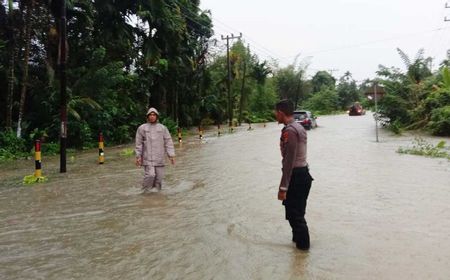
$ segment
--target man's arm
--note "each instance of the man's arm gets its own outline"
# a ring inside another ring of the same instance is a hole
[[[143,137],[139,128],[138,128],[136,133],[135,142],[135,146],[136,164],[137,166],[141,166],[142,164],[142,158],[143,142]]]
[[[164,143],[166,152],[172,164],[175,164],[175,151],[173,141],[171,136],[170,133],[167,128],[165,128],[164,139]]]

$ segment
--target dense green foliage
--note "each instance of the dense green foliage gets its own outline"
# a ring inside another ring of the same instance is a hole
[[[379,82],[384,85],[386,93],[384,97],[380,100],[379,112],[381,117],[386,120],[385,124],[395,130],[400,128],[409,129],[427,129],[433,134],[446,136],[450,136],[450,74],[447,66],[443,63],[437,72],[432,73],[429,68],[431,58],[423,58],[423,50],[420,50],[412,62],[408,56],[398,49],[398,51],[404,62],[406,67],[406,73],[396,68],[388,68],[381,66],[378,74],[381,78]]]
[[[121,1],[99,0],[91,1],[73,0],[67,2],[67,45],[69,49],[67,71],[68,113],[68,146],[80,148],[94,146],[100,130],[109,143],[124,143],[132,140],[137,126],[145,121],[145,111],[151,106],[158,108],[161,113],[161,120],[173,133],[178,126],[185,127],[213,123],[223,123],[228,119],[227,106],[231,105],[236,122],[272,120],[272,108],[278,98],[272,82],[268,77],[271,72],[266,62],[260,61],[241,41],[235,41],[231,49],[232,100],[230,105],[226,89],[227,73],[226,55],[223,47],[219,52],[214,49],[212,25],[209,11],[199,10],[199,0],[153,0]],[[48,143],[58,143],[60,123],[60,81],[58,55],[60,31],[58,1],[40,0],[0,0],[0,101],[2,105],[0,119],[2,150],[5,157],[20,156],[19,151],[28,152],[33,140],[39,138]]]
[[[321,91],[315,93],[308,99],[304,102],[304,107],[318,114],[326,114],[334,112],[338,110],[340,106],[339,105],[339,97],[336,92],[336,91],[331,88],[324,87]]]
[[[26,143],[25,139],[19,138],[17,138],[15,134],[11,131],[0,131],[0,161],[3,160],[11,158],[13,159],[22,157],[27,155],[23,152],[26,150]]]
[[[278,93],[281,98],[287,98],[292,100],[298,109],[307,109],[319,114],[328,114],[342,111],[348,109],[353,103],[362,100],[362,87],[358,87],[350,72],[346,72],[339,80],[336,86],[336,80],[332,75],[325,71],[319,71],[309,80],[305,78],[306,67],[297,67],[294,65],[289,65],[288,67],[278,70],[274,78],[277,88]]]

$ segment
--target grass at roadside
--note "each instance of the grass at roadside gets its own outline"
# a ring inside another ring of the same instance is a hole
[[[398,153],[403,154],[419,155],[424,156],[438,158],[446,158],[450,161],[450,148],[447,146],[445,141],[441,141],[435,145],[432,144],[417,136],[412,143],[412,147],[399,147],[397,151]]]

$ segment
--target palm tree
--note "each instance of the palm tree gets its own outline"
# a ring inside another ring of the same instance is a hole
[[[409,56],[404,52],[401,49],[397,48],[397,50],[406,67],[406,75],[407,83],[411,93],[410,96],[410,101],[415,109],[419,105],[422,93],[422,81],[426,78],[432,75],[431,70],[428,68],[432,60],[430,57],[424,59],[424,49],[420,49],[415,56],[414,60],[411,60]]]
[[[432,62],[432,57],[424,58],[424,49],[420,49],[417,53],[413,61],[412,62],[408,55],[399,48],[397,50],[406,67],[407,71],[407,75],[409,79],[413,82],[418,84],[424,79],[432,75],[431,71],[429,67],[430,63]]]

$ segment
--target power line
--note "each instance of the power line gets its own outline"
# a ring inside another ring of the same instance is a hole
[[[253,43],[252,49],[256,50],[265,56],[275,61],[284,62],[288,64],[293,64],[289,59],[296,56],[286,56],[284,57],[267,48],[255,40],[246,35],[245,38],[249,41]],[[205,14],[205,11],[196,6],[189,7],[186,5],[175,0],[175,5],[179,8],[183,16],[193,22],[201,26],[206,27],[210,26],[210,22],[201,22],[192,16],[198,17],[199,15],[194,13],[190,8],[193,8],[202,13]],[[213,23],[214,29],[218,28],[230,33],[235,31],[239,32],[237,29],[225,23],[209,14],[209,17]],[[332,51],[352,47],[356,47],[360,45],[354,46],[349,46],[333,49],[314,52],[306,55],[328,51]],[[370,44],[379,41],[373,41],[365,43],[359,45]],[[321,71],[318,69],[307,68],[310,70],[317,71]],[[392,38],[388,39],[380,40],[381,41],[392,40]],[[165,4],[169,7],[173,8],[174,7],[167,4]]]
[[[245,38],[249,41],[253,43],[253,49],[257,49],[259,52],[263,53],[268,57],[276,61],[283,61],[289,64],[288,60],[284,59],[281,55],[277,54],[271,50],[270,50],[255,40],[246,35],[245,34]],[[199,16],[188,9],[187,5],[176,1],[177,5],[183,13],[183,16],[196,23],[202,26],[206,27],[210,26],[202,23],[191,17],[194,16]],[[219,20],[215,17],[211,16],[210,18],[213,22],[213,26],[218,27],[230,33],[233,32],[241,32],[235,28],[230,26]],[[192,7],[203,13],[205,12],[198,7],[194,6]],[[220,27],[214,23],[214,21],[219,24],[226,28]]]
[[[388,41],[396,40],[400,38],[408,37],[413,36],[420,34],[432,32],[435,32],[447,29],[449,29],[450,27],[439,27],[441,28],[437,28],[430,30],[408,34],[403,36],[399,36],[383,39],[354,44],[353,45],[343,46],[335,48],[306,53],[305,55],[310,55],[322,53],[335,51],[340,50],[355,48],[372,44]],[[289,57],[284,57],[286,58],[293,57],[295,56],[287,56]]]
[[[450,8],[450,4],[449,6],[448,2],[446,2],[445,6],[446,10],[448,8]],[[445,16],[444,21],[450,21],[450,19],[447,18],[447,16]]]
[[[345,46],[324,50],[322,50],[306,53],[305,56],[308,56],[316,54],[335,51],[340,50],[360,47],[371,44],[394,40],[401,38],[412,36],[425,33],[434,32],[438,32],[450,28],[450,27],[442,27],[433,29],[415,33],[383,39],[370,41],[347,46]],[[274,60],[283,61],[289,64],[290,63],[289,58],[293,58],[298,55],[288,56],[282,56],[278,55],[272,51],[271,51],[265,47],[258,48],[259,43],[251,38],[246,34],[245,38],[254,43],[253,47],[258,49],[267,55]],[[233,30],[238,30],[224,23],[213,16],[212,18],[214,22],[217,22],[224,26],[229,28]],[[445,4],[447,8],[450,8],[450,5]]]
[[[273,54],[272,54],[265,50],[261,48],[256,45],[252,45],[252,49],[260,52],[260,54],[265,54],[263,55],[273,60],[275,60],[277,61],[281,59],[278,57],[274,57]],[[231,31],[230,29],[222,27],[218,25],[214,25],[215,29],[219,29],[226,32],[226,33],[230,33],[234,31]],[[246,36],[242,36],[246,38],[248,37]]]
[[[187,6],[182,4],[182,3],[177,2],[178,5],[183,13],[183,16],[196,23],[205,27],[209,27],[209,23],[207,26],[205,23],[202,23],[188,15],[186,14],[194,15],[191,11],[187,10]],[[283,60],[277,55],[276,54],[274,58],[274,54],[268,49],[263,47],[253,46],[253,48],[258,50],[263,53],[264,53],[270,58],[274,60]],[[222,24],[223,26],[228,27],[228,28],[218,27],[221,29],[227,32],[231,33],[231,29],[227,29],[230,28],[235,31],[240,32],[236,29],[231,27],[223,23]],[[252,40],[246,36],[244,37],[256,44],[259,45],[255,40]],[[199,8],[194,6],[194,8],[196,8],[201,11]],[[211,21],[215,19],[211,17]],[[217,27],[219,26],[212,24]]]
[[[431,55],[432,57],[436,56],[437,49],[440,44],[443,35],[442,32],[434,32],[430,40],[426,41],[428,43],[426,48]],[[445,12],[445,8],[441,8],[440,11],[439,15],[437,15],[434,18],[433,26],[439,26],[440,28],[444,27],[445,23],[442,19],[444,16]]]
[[[245,38],[249,41],[253,42],[254,45],[257,45],[258,50],[262,51],[266,54],[271,58],[277,60],[282,60],[281,56],[268,49],[261,44],[255,40],[246,35]],[[211,16],[211,20],[216,22],[225,27],[225,28],[221,27],[219,28],[226,30],[230,33],[233,32],[241,32],[235,28],[230,26],[219,20],[215,17]],[[191,15],[195,15],[189,10],[187,10],[188,7],[182,3],[178,2],[177,3],[181,10],[184,10],[182,11]],[[195,20],[191,17],[184,14],[184,16],[197,23],[202,24]],[[194,7],[199,11],[204,12],[199,8],[195,6]],[[218,26],[213,24],[213,25],[217,27]]]
[[[283,57],[278,54],[267,48],[255,40],[251,38],[247,35],[245,35],[245,38],[247,38],[249,42],[250,41],[259,46],[263,49],[265,50],[273,56],[278,57]],[[220,20],[216,17],[212,16],[213,21],[215,21],[220,24],[231,29],[235,31],[237,31],[238,30],[226,24]]]
[[[343,46],[335,48],[315,51],[305,54],[307,56],[328,52],[361,47],[366,45],[389,41],[424,33],[441,31],[449,28],[440,27],[435,29],[418,32],[402,36],[398,36],[389,38],[359,43],[353,45]],[[246,35],[245,38],[253,43],[252,49],[269,58],[275,61],[284,62],[288,64],[293,64],[288,60],[298,55],[292,56],[281,56],[273,51],[269,49],[262,44]],[[198,6],[192,6],[188,7],[186,4],[175,1],[176,5],[180,8],[184,17],[188,19],[192,22],[199,24],[201,26],[210,26],[210,23],[202,22],[191,16],[199,17],[199,15],[192,11],[192,8],[199,12],[204,14],[207,12],[205,10],[201,10]],[[228,32],[231,33],[230,31],[238,31],[237,29],[227,24],[220,20],[216,17],[209,14],[209,19],[213,22],[214,29],[219,28]],[[446,4],[446,8],[450,8],[450,5]],[[440,35],[438,38],[440,42],[442,39]],[[432,42],[435,38],[434,35]],[[312,70],[311,68],[308,69]]]

